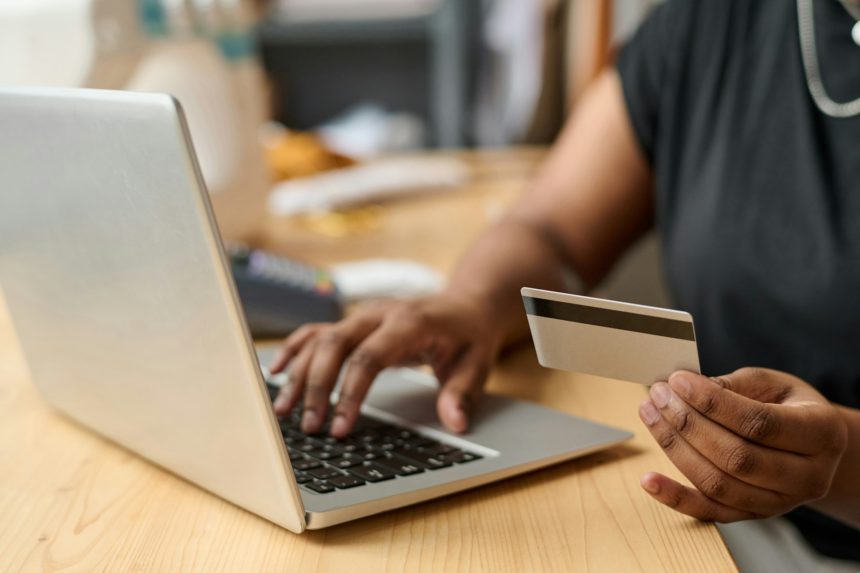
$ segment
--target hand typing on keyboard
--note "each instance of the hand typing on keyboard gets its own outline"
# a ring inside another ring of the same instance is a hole
[[[389,301],[370,304],[337,323],[305,325],[286,339],[279,353],[270,366],[273,375],[288,367],[289,381],[273,403],[277,414],[286,415],[304,398],[301,430],[311,434],[321,431],[329,414],[329,397],[344,363],[347,368],[329,429],[331,436],[342,438],[347,436],[359,418],[359,407],[376,375],[386,367],[405,364],[424,363],[431,365],[442,386],[437,402],[437,412],[441,422],[451,431],[462,432],[468,428],[468,410],[478,400],[487,375],[500,350],[502,339],[499,329],[493,327],[493,311],[476,297],[469,298],[448,293],[409,301]]]
[[[371,483],[415,475],[480,459],[480,455],[432,440],[413,431],[361,415],[357,419],[352,433],[347,439],[338,439],[326,434],[330,418],[323,426],[321,432],[309,435],[300,430],[301,410],[297,408],[280,420],[280,425],[287,447],[297,482],[304,487],[317,493],[329,493],[338,489],[347,489]],[[270,397],[276,399],[278,392],[278,387],[269,386]]]

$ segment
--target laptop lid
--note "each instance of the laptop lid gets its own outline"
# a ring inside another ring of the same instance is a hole
[[[0,102],[0,283],[33,379],[47,401],[72,418],[211,492],[293,531],[304,530],[304,510],[264,386],[181,111],[176,101],[165,95],[87,90],[37,89],[1,89]]]

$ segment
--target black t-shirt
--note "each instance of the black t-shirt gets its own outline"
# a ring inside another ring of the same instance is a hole
[[[677,306],[694,314],[703,371],[714,376],[745,366],[763,366],[789,372],[803,378],[836,403],[860,409],[860,115],[836,120],[819,111],[808,92],[802,60],[795,0],[673,0],[656,8],[621,54],[617,65],[633,129],[655,173],[657,224],[664,247],[667,281]],[[860,97],[860,48],[850,38],[854,20],[836,0],[813,0],[818,53],[825,89],[839,103]],[[807,509],[789,514],[814,546],[826,554],[860,560],[860,533]]]

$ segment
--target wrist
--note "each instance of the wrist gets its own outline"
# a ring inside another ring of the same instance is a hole
[[[462,311],[470,317],[470,322],[476,330],[482,331],[483,335],[492,345],[499,352],[508,338],[511,322],[516,319],[516,311],[521,309],[521,304],[514,309],[511,301],[504,301],[498,294],[472,287],[462,287],[452,284],[442,291],[439,295],[452,302]]]
[[[835,405],[835,409],[844,425],[846,432],[846,444],[833,475],[829,490],[825,496],[806,505],[860,529],[860,410]]]

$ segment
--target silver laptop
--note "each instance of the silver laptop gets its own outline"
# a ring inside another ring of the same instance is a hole
[[[167,95],[82,90],[4,89],[0,95],[0,283],[33,378],[46,401],[71,418],[210,492],[292,531],[320,528],[449,494],[593,452],[628,439],[632,434],[519,401],[488,395],[479,406],[468,435],[445,433],[435,417],[436,380],[416,370],[394,369],[383,372],[373,386],[356,433],[347,441],[299,434],[293,418],[277,419],[270,405],[271,396],[243,316],[183,116],[177,102]]]

